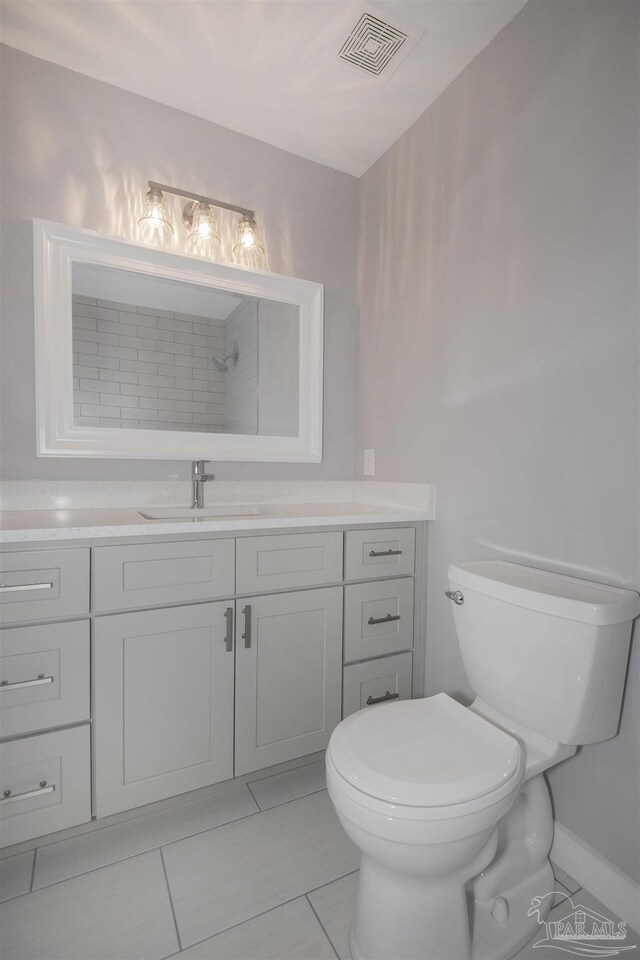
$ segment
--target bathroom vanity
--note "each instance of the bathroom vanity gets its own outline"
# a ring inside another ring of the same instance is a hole
[[[360,523],[364,508],[330,524],[326,504],[316,507],[317,517],[295,520],[289,508],[283,530],[274,516],[267,521],[225,522],[177,525],[137,520],[129,509],[108,526],[96,526],[98,510],[85,538],[71,521],[47,532],[47,540],[24,540],[30,531],[17,531],[15,542],[5,543],[0,557],[1,653],[0,832],[4,846],[211,784],[324,749],[339,719],[372,703],[421,695],[423,672],[422,616],[425,522]],[[392,516],[424,516],[413,510]],[[138,536],[121,536],[134,528]]]

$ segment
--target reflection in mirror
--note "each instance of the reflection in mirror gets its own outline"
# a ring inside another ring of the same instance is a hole
[[[299,306],[273,300],[246,296],[230,291],[99,265],[74,262],[72,269],[73,368],[74,424],[81,426],[186,432],[296,436],[298,432],[299,336]]]

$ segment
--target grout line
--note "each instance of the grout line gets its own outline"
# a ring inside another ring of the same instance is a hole
[[[266,815],[280,807],[306,799],[309,796],[314,796],[320,793],[326,792],[326,787],[322,789],[311,794],[301,797],[297,797],[284,801],[272,807],[267,808],[263,811],[258,806],[258,810],[246,815],[206,829],[199,831],[186,837],[182,837],[162,844],[164,848],[184,840],[189,839],[242,821],[250,818],[262,815]]]
[[[343,879],[354,874],[359,873],[359,866],[358,868],[324,883],[308,891],[306,891],[305,895],[308,895],[322,889],[338,880]]]
[[[557,892],[565,895],[570,897],[573,896],[570,891],[568,887],[556,878],[554,876]]]
[[[318,914],[310,900],[308,894],[305,894],[305,898],[315,917],[327,939],[336,957],[340,960],[339,955],[332,940],[324,926]]]
[[[257,799],[253,791],[249,782],[248,782],[244,785],[246,785],[250,793],[260,812],[263,812],[263,809]]]
[[[293,798],[275,803],[270,806],[261,809],[261,812],[267,812],[280,806],[310,797],[327,791],[326,786],[315,790],[309,791],[309,792]]]
[[[180,953],[182,950],[182,944],[174,905],[166,867],[162,849],[159,847],[159,852],[164,875],[172,914],[176,933],[179,950]]]
[[[206,829],[137,852],[112,861],[110,861],[72,875],[64,877],[41,886],[35,892],[49,888],[80,876],[85,876],[114,865],[126,862],[140,856],[144,856],[155,851],[161,851],[163,847],[189,839],[193,838],[228,825],[234,823],[259,815],[259,810],[246,815]],[[28,894],[22,894],[18,896],[24,896]]]
[[[34,853],[30,880],[29,891],[27,892],[31,893],[33,889],[33,886],[35,874],[36,861],[37,853],[37,848],[38,847],[34,848]]]
[[[67,877],[43,885],[30,892],[26,893],[10,898],[12,901],[27,896],[32,896],[42,891],[47,890],[54,886],[73,880],[79,877],[86,876],[104,869],[121,864],[146,855],[154,853],[161,848],[157,847],[126,856],[121,859],[106,863]]]
[[[278,807],[304,799],[306,797],[301,797],[286,801],[264,811],[259,809],[247,815],[230,820],[212,827],[206,828],[189,835],[177,838],[124,857],[91,868],[72,875],[61,878],[50,883],[44,884],[35,891],[30,891],[8,899],[13,900],[51,887],[75,878],[81,876],[85,876],[98,870],[121,863],[125,862],[139,856],[143,856],[182,841],[194,838],[232,824],[238,823],[244,820],[261,815],[263,813],[268,813]],[[316,793],[323,792],[322,790]]]
[[[230,931],[251,921],[264,916],[280,908],[293,902],[304,898],[306,894],[299,894],[287,900],[257,914],[246,918],[228,927],[218,931],[200,940],[188,945],[185,949],[189,949]],[[169,956],[174,957],[179,954],[174,953]],[[165,960],[170,960],[170,958],[165,958]]]
[[[356,870],[335,878],[307,892],[299,893],[287,900],[259,913],[239,921],[200,940],[190,944],[184,949],[188,949],[201,944],[251,921],[264,916],[284,906],[301,899],[307,899],[309,893],[311,893],[360,871]],[[170,960],[179,954],[175,953],[164,958],[164,960]],[[330,939],[327,935],[333,950],[338,955]],[[315,911],[310,903],[309,903],[315,915]]]
[[[94,834],[109,827],[116,826],[169,810],[173,810],[183,805],[211,797],[215,788],[225,784],[230,785],[234,783],[248,785],[250,774],[246,774],[190,791],[121,812],[102,819],[93,820],[86,824],[77,825],[86,829],[68,828],[70,832],[68,836],[61,837],[56,840],[47,840],[46,834],[39,838],[39,843],[11,852],[11,846],[22,847],[22,844],[11,845],[0,851],[0,860],[6,859],[34,851],[38,846],[49,847],[70,840]],[[283,770],[267,773],[263,776],[257,776],[249,782],[258,782],[277,776],[281,776],[323,760],[322,756],[300,763]],[[158,809],[147,809],[156,805]],[[116,819],[108,823],[112,817]],[[270,768],[263,768],[264,772]]]
[[[317,755],[314,760],[309,759],[285,770],[281,770],[277,772],[267,773],[263,776],[256,776],[250,781],[244,781],[247,782],[257,782],[277,776],[281,776],[314,764],[320,762],[324,762],[324,757],[325,751],[318,751],[323,755],[319,757]],[[263,768],[263,772],[268,769],[270,768]],[[260,771],[255,771],[255,773],[260,773]],[[307,758],[299,758],[303,760]],[[243,776],[251,776],[246,774]]]

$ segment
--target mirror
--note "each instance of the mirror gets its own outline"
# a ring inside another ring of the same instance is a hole
[[[279,460],[316,461],[321,459],[322,407],[322,286],[316,283],[172,253],[86,231],[35,220],[36,359],[38,367],[38,454],[44,456],[86,456],[185,459]]]
[[[292,304],[91,264],[72,264],[72,294],[74,425],[106,428],[295,436],[298,431],[298,341],[299,307]]]

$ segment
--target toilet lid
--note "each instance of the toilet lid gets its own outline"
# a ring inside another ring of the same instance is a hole
[[[345,719],[334,731],[329,748],[330,757],[339,774],[360,791],[388,802],[419,806],[441,806],[469,801],[494,791],[517,773],[521,764],[521,749],[517,740],[445,694],[439,694],[428,698],[394,702],[366,709]]]

